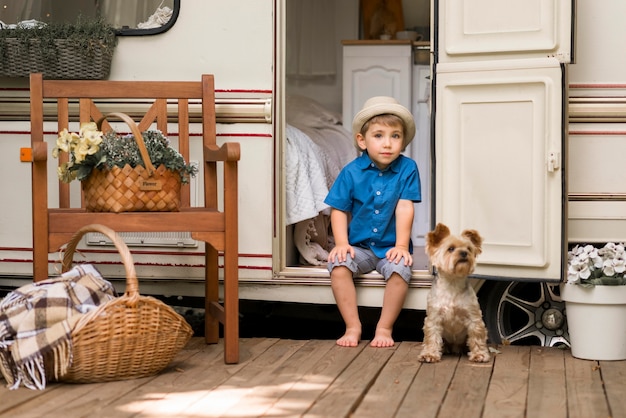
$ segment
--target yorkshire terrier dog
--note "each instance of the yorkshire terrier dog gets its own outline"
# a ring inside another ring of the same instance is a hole
[[[425,250],[437,272],[427,299],[427,309],[424,324],[424,346],[417,360],[430,363],[441,361],[442,352],[460,353],[469,350],[468,354],[469,360],[476,362],[487,362],[491,358],[487,346],[487,332],[475,291],[469,284],[468,277],[474,270],[476,257],[481,253],[482,238],[476,230],[464,230],[460,236],[453,236],[446,225],[438,223],[434,231],[427,233]]]

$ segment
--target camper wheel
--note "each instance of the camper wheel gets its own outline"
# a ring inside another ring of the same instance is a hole
[[[489,335],[489,342],[496,344],[555,346],[569,346],[569,338],[565,312],[565,303],[561,300],[558,284],[552,284],[541,282],[506,282],[486,282],[480,290],[479,298]]]

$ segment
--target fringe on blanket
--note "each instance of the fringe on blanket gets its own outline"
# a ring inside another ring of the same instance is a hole
[[[59,380],[59,378],[66,374],[71,364],[71,340],[69,339],[59,341],[56,345],[48,347],[48,351],[38,353],[27,359],[18,365],[13,358],[8,347],[12,344],[6,344],[6,342],[0,342],[0,346],[3,350],[0,351],[0,367],[2,374],[7,382],[7,387],[11,390],[18,389],[20,385],[33,390],[41,390],[45,389],[47,382],[46,373],[51,374],[55,380]],[[47,365],[50,370],[45,370]]]
[[[31,389],[44,389],[46,385],[46,377],[57,380],[67,373],[72,361],[72,350],[71,333],[77,323],[100,305],[114,299],[116,294],[112,284],[103,279],[95,267],[87,264],[76,266],[60,277],[29,284],[16,289],[0,302],[0,371],[7,382],[10,389],[16,389],[21,385]]]

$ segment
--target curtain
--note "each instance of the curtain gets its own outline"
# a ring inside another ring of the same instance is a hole
[[[336,75],[336,53],[337,49],[335,35],[335,6],[333,0],[288,0],[286,16],[287,21],[286,38],[286,61],[287,77],[305,78]]]

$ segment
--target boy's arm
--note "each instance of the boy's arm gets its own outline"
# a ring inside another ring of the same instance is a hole
[[[335,241],[335,247],[330,251],[328,261],[334,262],[336,257],[338,262],[342,262],[346,260],[346,254],[349,253],[354,259],[354,249],[349,245],[348,230],[348,213],[331,207],[331,213],[330,217],[333,236]]]
[[[395,209],[396,225],[396,240],[395,247],[387,253],[387,258],[391,261],[399,262],[402,257],[404,257],[406,265],[412,264],[412,257],[409,251],[410,234],[411,234],[414,215],[414,205],[412,201],[404,199],[400,199]]]

